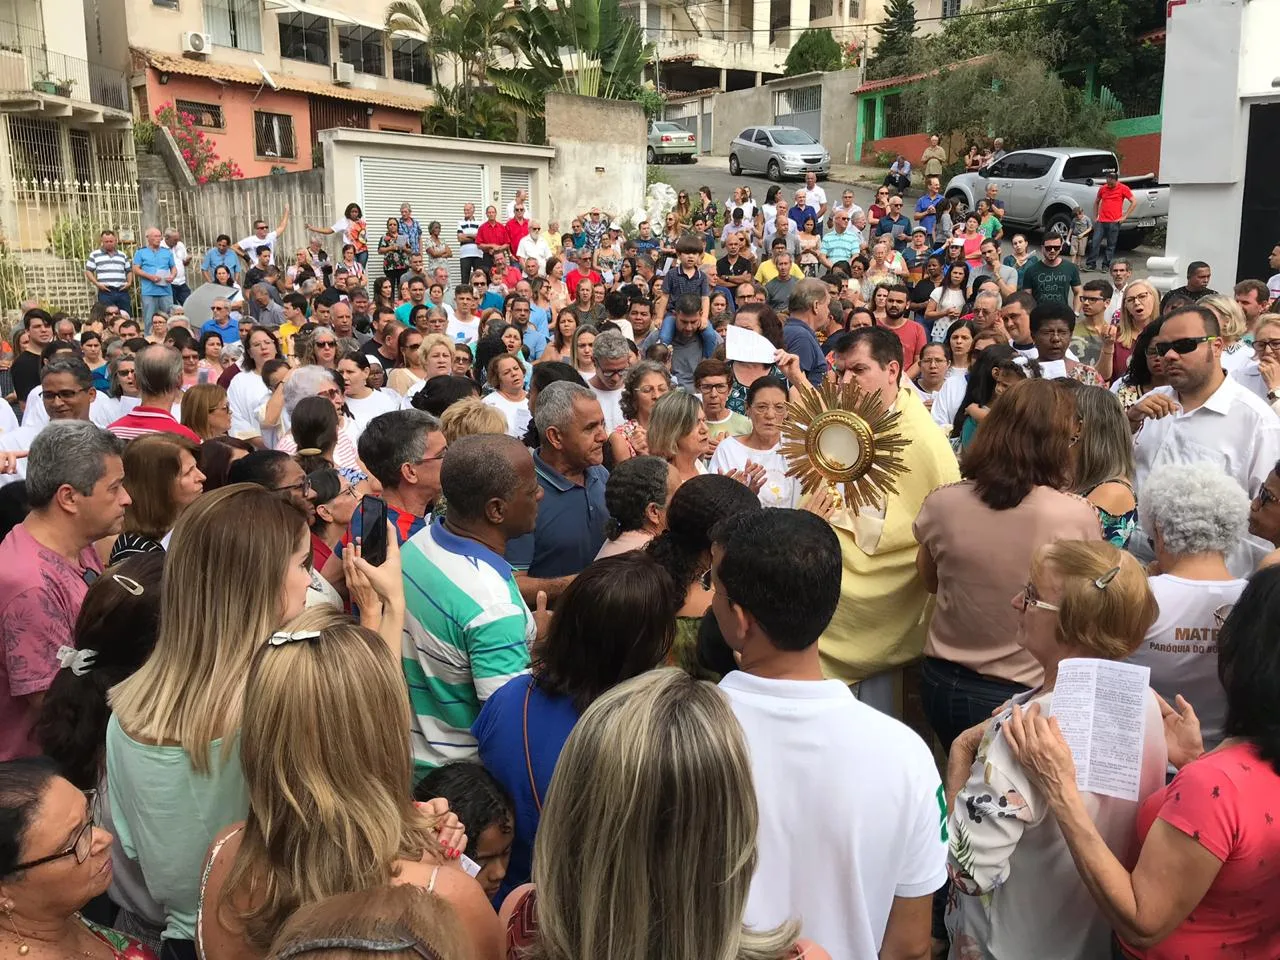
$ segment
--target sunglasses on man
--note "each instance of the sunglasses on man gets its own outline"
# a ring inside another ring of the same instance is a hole
[[[1154,344],[1157,354],[1161,356],[1171,351],[1179,355],[1186,355],[1194,352],[1200,343],[1206,343],[1219,339],[1215,336],[1204,336],[1200,337],[1193,337],[1179,338],[1167,341],[1158,341]]]

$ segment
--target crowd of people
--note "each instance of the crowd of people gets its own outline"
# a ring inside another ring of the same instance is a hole
[[[545,232],[522,193],[506,209],[463,207],[458,225],[418,224],[407,203],[375,242],[356,203],[289,262],[265,218],[239,243],[224,234],[193,269],[219,288],[206,321],[188,318],[181,236],[154,228],[130,261],[107,230],[85,267],[98,301],[85,318],[28,305],[11,339],[0,422],[0,957],[153,960],[352,957],[853,960],[1280,957],[1280,655],[1266,625],[1280,612],[1280,328],[1268,283],[1247,278],[1220,296],[1201,262],[1164,298],[1115,258],[1106,279],[1082,281],[1060,235],[1003,240],[996,186],[973,214],[941,201],[934,173],[909,207],[892,183],[864,211],[849,190],[833,203],[813,177],[791,196],[681,194],[662,224],[623,224],[597,208]],[[826,486],[806,494],[781,441],[798,399],[825,383],[852,384],[892,416],[907,471],[864,504]],[[1084,789],[1052,708],[1061,666],[1082,657],[1149,669],[1136,801]],[[736,327],[772,354],[735,355]],[[916,692],[924,715],[909,727],[903,709]]]

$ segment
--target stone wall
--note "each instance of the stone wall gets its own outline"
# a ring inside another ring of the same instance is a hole
[[[572,217],[596,206],[619,216],[642,205],[646,186],[645,153],[648,127],[642,107],[638,103],[554,93],[547,95],[545,111],[547,142],[556,151],[549,168],[549,220],[558,220],[563,231],[567,231]]]

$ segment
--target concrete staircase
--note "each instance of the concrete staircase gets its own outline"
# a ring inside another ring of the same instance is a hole
[[[176,190],[177,186],[169,172],[163,158],[151,152],[137,154],[137,161],[139,183],[151,183],[161,190]]]

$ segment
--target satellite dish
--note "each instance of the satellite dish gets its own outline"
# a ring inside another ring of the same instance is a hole
[[[267,70],[262,65],[262,64],[254,58],[253,63],[261,75],[265,83],[274,90],[278,90],[278,86]]]

